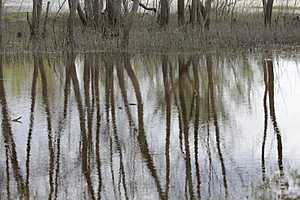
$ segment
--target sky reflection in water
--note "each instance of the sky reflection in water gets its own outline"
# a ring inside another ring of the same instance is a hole
[[[297,196],[299,189],[297,185],[300,152],[298,146],[300,141],[298,116],[300,112],[298,104],[300,96],[299,56],[289,57],[282,55],[264,56],[260,54],[238,54],[228,55],[218,53],[203,55],[154,55],[94,54],[56,56],[50,55],[11,55],[4,58],[0,73],[1,130],[0,141],[0,183],[1,199],[15,199],[16,197],[44,199],[196,199],[235,199]]]

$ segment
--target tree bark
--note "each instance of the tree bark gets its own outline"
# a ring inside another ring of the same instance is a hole
[[[83,25],[86,26],[87,24],[87,20],[85,15],[78,1],[76,0],[75,0],[74,4],[77,10],[78,14],[79,17]]]
[[[178,0],[178,26],[182,26],[184,23],[184,0]]]
[[[100,0],[94,0],[93,3],[93,11],[94,23],[96,27],[99,25],[99,20],[100,12],[102,9],[102,7],[100,7]]]
[[[43,32],[42,35],[44,39],[46,36],[47,28],[47,24],[49,11],[50,5],[50,1],[48,1],[47,4],[45,17],[44,22]]]
[[[190,12],[191,16],[191,22],[193,27],[194,27],[197,21],[197,14],[198,0],[192,0],[191,14]]]
[[[39,31],[40,26],[38,25],[40,25],[40,21],[42,10],[42,0],[33,0],[33,6],[32,15],[32,19],[31,26],[32,24],[31,30],[31,34],[34,38],[38,38],[40,33],[40,29]]]
[[[161,0],[161,4],[160,17],[159,22],[162,27],[166,26],[169,22],[170,9],[169,6],[169,0]]]
[[[93,6],[92,2],[93,4],[92,0],[85,0],[84,2],[84,6],[85,14],[87,21],[89,24],[90,25],[91,25],[93,16]]]
[[[121,1],[119,0],[108,0],[106,3],[106,10],[108,15],[108,19],[109,25],[113,26],[113,27],[119,24],[120,17],[121,11]]]
[[[138,10],[139,4],[139,0],[132,0],[133,2],[132,6],[131,13],[136,13]]]
[[[265,27],[269,26],[269,27],[271,26],[272,18],[272,14],[273,4],[274,0],[263,0],[263,5],[264,19],[264,23]]]
[[[209,30],[210,26],[210,20],[211,8],[212,0],[206,0],[204,6],[203,4],[200,0],[199,5],[199,7],[198,8],[200,13],[201,13],[203,21],[203,25],[206,30]]]
[[[2,0],[0,0],[0,50],[2,50],[2,39],[3,33],[2,18],[2,9],[3,7]]]
[[[209,30],[210,26],[210,20],[211,6],[212,0],[206,0],[205,3],[206,15],[204,24],[204,28],[207,30]]]
[[[69,5],[69,9],[68,26],[67,24],[68,28],[68,34],[67,36],[68,40],[67,40],[72,49],[74,48],[75,39],[74,38],[74,26],[76,10],[78,2],[73,0],[68,0]]]

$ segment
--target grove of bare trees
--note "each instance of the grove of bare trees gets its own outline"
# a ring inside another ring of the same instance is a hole
[[[179,29],[188,32],[186,26],[196,30],[202,30],[206,31],[210,30],[212,23],[217,23],[219,19],[222,23],[228,21],[235,23],[238,19],[237,3],[239,3],[239,10],[241,4],[239,0],[180,0],[174,1],[168,0],[150,1],[132,0],[65,0],[60,3],[58,11],[54,10],[52,5],[55,2],[44,0],[32,0],[32,10],[27,13],[27,17],[28,29],[30,33],[30,39],[37,39],[46,38],[48,34],[51,20],[53,21],[53,32],[55,32],[54,23],[59,12],[62,12],[64,6],[64,17],[63,22],[66,28],[65,32],[67,36],[65,42],[74,48],[78,38],[75,39],[79,30],[84,31],[92,31],[105,39],[110,39],[115,38],[120,41],[120,45],[124,48],[128,47],[131,30],[135,27],[140,27],[146,29],[153,29],[161,31],[175,29],[185,27],[184,29]],[[265,27],[270,27],[272,22],[272,16],[274,0],[262,0],[262,11],[261,15],[263,18]],[[145,19],[152,19],[151,24]],[[199,36],[203,33],[199,31]],[[53,10],[56,14],[57,15],[53,15]]]

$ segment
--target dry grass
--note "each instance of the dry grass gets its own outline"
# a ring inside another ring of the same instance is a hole
[[[171,16],[170,26],[164,29],[160,29],[156,22],[156,18],[152,15],[136,16],[130,34],[130,42],[127,51],[137,52],[158,51],[200,51],[209,48],[245,48],[249,49],[258,48],[298,48],[300,45],[300,20],[293,16],[283,16],[275,15],[272,28],[265,29],[263,23],[263,19],[260,13],[243,14],[235,15],[231,23],[230,17],[216,20],[214,18],[211,23],[211,27],[209,31],[204,31],[200,25],[194,28],[187,24],[186,26],[178,28],[175,20],[177,16]],[[121,50],[121,33],[119,37],[108,37],[104,38],[100,31],[90,28],[83,27],[78,20],[76,26],[76,49],[79,51],[117,51]],[[22,13],[18,19],[15,14],[11,16],[4,17],[4,44],[6,52],[25,51],[31,49],[31,44],[28,25]],[[53,27],[53,16],[49,21],[47,28],[47,37],[42,41],[45,51],[61,51],[66,49],[66,22],[67,16],[61,16],[55,20]]]

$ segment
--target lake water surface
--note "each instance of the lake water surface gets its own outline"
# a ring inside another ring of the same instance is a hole
[[[1,122],[0,141],[0,199],[152,199],[279,199],[300,197],[300,147],[300,119],[300,70],[298,65],[300,55],[296,54],[226,53],[212,52],[207,54],[136,55],[99,53],[51,55],[43,54],[7,55],[2,58],[3,64],[0,68],[0,118]]]

